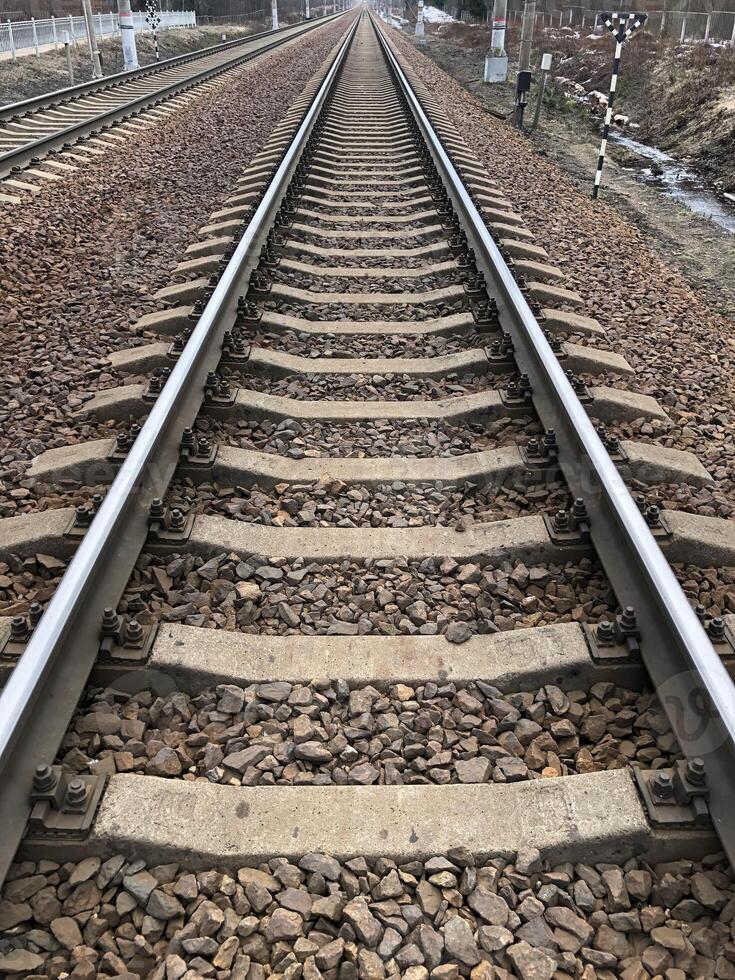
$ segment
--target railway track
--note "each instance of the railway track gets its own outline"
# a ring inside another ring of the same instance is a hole
[[[312,21],[262,33],[171,58],[160,63],[85,83],[0,108],[0,193],[11,198],[21,192],[31,193],[45,181],[62,179],[69,170],[77,167],[92,155],[116,145],[123,137],[122,132],[109,130],[121,121],[135,119],[125,125],[134,128],[154,120],[155,114],[170,111],[166,103],[174,97],[187,98],[186,93],[233,71],[257,57],[307,33],[331,18],[317,18]],[[143,111],[148,113],[143,120],[137,119]]]
[[[0,968],[65,969],[72,955],[76,975],[360,977],[637,977],[731,976],[733,966],[732,795],[733,712],[731,623],[692,611],[671,567],[735,565],[732,522],[655,509],[635,501],[625,486],[707,482],[708,474],[691,454],[618,438],[621,421],[665,416],[656,401],[638,394],[625,357],[604,349],[604,326],[578,312],[581,301],[415,76],[400,63],[383,29],[364,12],[183,258],[156,311],[138,324],[151,340],[110,357],[109,382],[86,401],[80,418],[96,438],[38,455],[27,474],[49,508],[0,521],[0,560],[33,578],[67,567],[47,606],[0,622],[6,683],[0,699],[1,871],[7,873]]]

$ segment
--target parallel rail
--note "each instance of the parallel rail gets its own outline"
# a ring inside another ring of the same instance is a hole
[[[131,98],[102,111],[92,111],[86,118],[0,153],[0,179],[41,159],[51,152],[138,113],[245,63],[333,19],[337,14],[273,31],[263,32],[200,51],[172,58],[153,66],[149,66],[97,80],[3,107],[0,111],[0,133],[0,144],[4,133],[9,136],[8,125],[12,123],[27,123],[35,119],[35,114],[45,110],[74,108],[74,104],[90,95],[103,94],[118,103],[128,86]],[[206,67],[181,77],[179,69],[205,59],[211,61]],[[155,86],[149,91],[139,94],[137,83],[140,79],[154,82],[159,76],[165,84]],[[243,45],[258,41],[266,42],[238,56],[237,52]]]
[[[207,374],[217,367],[224,332],[234,323],[239,296],[244,295],[264,242],[320,112],[340,72],[358,24],[346,36],[273,179],[249,223],[185,347],[0,697],[0,823],[6,829],[0,846],[0,880],[5,873],[26,825],[34,768],[53,760],[97,654],[102,609],[116,606],[146,538],[150,503],[163,495],[176,469],[183,430],[192,424],[202,404]],[[519,368],[530,376],[534,407],[545,426],[556,429],[560,464],[571,491],[586,501],[593,542],[621,604],[636,606],[644,662],[657,688],[665,690],[663,705],[686,757],[703,757],[709,777],[711,813],[725,849],[735,858],[735,824],[728,819],[735,801],[735,688],[605,449],[503,258],[390,45],[376,25],[382,49],[437,168],[497,304],[501,325],[513,335]]]

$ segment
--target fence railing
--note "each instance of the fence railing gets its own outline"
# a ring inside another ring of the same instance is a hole
[[[43,46],[53,45],[59,47],[63,41],[65,31],[69,34],[70,40],[74,43],[81,39],[87,40],[86,23],[84,17],[70,15],[37,20],[32,18],[27,21],[7,21],[0,24],[0,53],[9,51],[13,59],[18,51],[32,49],[38,54]],[[159,29],[182,27],[196,27],[197,20],[195,11],[159,11],[161,21]],[[119,33],[118,14],[98,12],[93,15],[95,30],[98,37]],[[145,20],[145,12],[133,12],[133,19],[135,32],[146,32],[151,30]]]
[[[726,43],[735,45],[735,11],[722,10],[707,12],[656,10],[647,10],[648,16],[647,29],[658,36],[676,40],[682,43],[686,41],[708,41],[714,43]],[[567,6],[555,11],[536,11],[535,28],[567,27],[587,30],[591,33],[596,30],[603,31],[597,24],[598,11],[581,6]],[[487,22],[487,13],[478,15],[466,10],[459,10],[448,5],[445,9],[457,19],[469,24],[482,24]],[[521,23],[522,9],[512,9],[508,11],[508,23]]]

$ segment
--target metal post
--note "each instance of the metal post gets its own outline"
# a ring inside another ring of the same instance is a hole
[[[145,20],[152,32],[154,45],[155,59],[158,63],[160,56],[158,41],[157,30],[161,22],[161,18],[157,4],[157,0],[146,0],[146,13]]]
[[[102,72],[98,48],[93,17],[90,0],[82,0],[83,11],[86,25],[89,44],[92,63],[92,78],[102,78]]]
[[[493,8],[492,19],[491,41],[490,48],[485,57],[484,72],[484,83],[506,82],[508,73],[508,57],[504,46],[505,42],[507,6],[507,0],[495,0]]]
[[[525,0],[522,23],[518,71],[516,85],[515,112],[515,125],[521,130],[523,123],[523,117],[531,84],[531,74],[530,67],[533,32],[536,5],[535,0]]]
[[[123,54],[124,66],[123,70],[127,71],[139,68],[135,35],[134,22],[131,10],[130,0],[118,0],[118,18]]]
[[[34,17],[31,17],[33,41],[36,57],[40,57],[36,21]]]
[[[16,59],[16,50],[15,46],[11,20],[8,18],[7,22],[8,26],[9,45],[12,59],[14,62]]]
[[[530,130],[535,131],[539,124],[540,116],[547,79],[549,73],[552,65],[552,55],[549,53],[543,53],[541,63],[541,74],[539,86],[538,96],[533,119]]]
[[[55,50],[58,50],[59,46],[57,31],[56,21],[54,15],[51,15],[52,31]]]
[[[424,36],[425,31],[424,26],[424,0],[418,0],[417,11],[417,17],[415,29],[415,36],[420,37]]]
[[[602,22],[612,34],[616,42],[607,107],[604,120],[602,137],[594,181],[592,196],[593,200],[597,199],[600,185],[610,127],[613,115],[613,106],[620,69],[620,62],[624,43],[647,19],[647,15],[643,13],[619,13],[615,14],[603,12],[599,16]]]
[[[272,26],[272,30],[277,30],[279,26],[278,17],[277,0],[272,0],[271,4]]]
[[[74,69],[71,54],[70,37],[69,32],[64,31],[64,41],[63,41],[70,87],[74,85]]]

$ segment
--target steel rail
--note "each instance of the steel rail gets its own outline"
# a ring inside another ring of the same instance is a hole
[[[338,15],[333,14],[325,17],[312,18],[299,24],[284,25],[276,30],[262,31],[226,42],[171,57],[158,62],[85,82],[29,98],[25,100],[0,106],[0,122],[8,122],[11,118],[59,105],[64,105],[81,96],[105,91],[131,81],[209,56],[268,36],[276,36],[285,31],[301,25],[324,23]]]
[[[307,26],[298,25],[299,29],[294,29],[293,25],[283,29],[292,33],[280,36],[252,51],[245,52],[222,65],[210,67],[184,79],[176,80],[152,92],[139,96],[124,104],[104,111],[79,122],[0,154],[0,179],[6,178],[18,168],[22,168],[41,158],[60,145],[75,141],[113,123],[166,100],[221,74],[248,62],[294,38],[300,37],[327,22],[323,20],[317,22],[307,22]]]
[[[543,332],[409,82],[383,32],[371,16],[373,26],[395,76],[424,137],[488,283],[488,292],[496,298],[501,325],[512,334],[518,368],[529,375],[535,408],[544,426],[556,429],[560,467],[573,494],[584,499],[589,514],[592,541],[621,606],[634,606],[638,617],[643,660],[686,758],[702,757],[705,763],[710,796],[709,804],[714,826],[732,863],[735,858],[735,686],[717,654],[551,348]]]
[[[68,567],[0,697],[0,839],[0,883],[5,876],[27,823],[34,768],[39,764],[52,763],[99,650],[101,613],[107,606],[116,607],[147,537],[150,503],[163,496],[176,468],[183,429],[193,424],[203,401],[207,374],[218,366],[223,332],[234,324],[238,297],[246,290],[249,275],[258,263],[260,251],[316,119],[333,86],[355,32],[358,18],[344,39],[297,132],[148,417]]]

